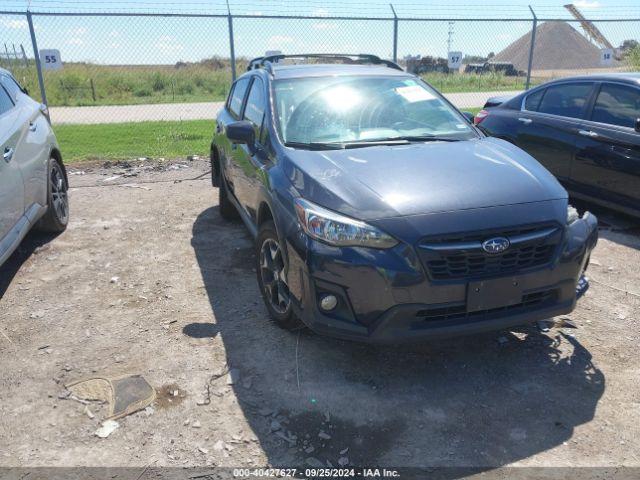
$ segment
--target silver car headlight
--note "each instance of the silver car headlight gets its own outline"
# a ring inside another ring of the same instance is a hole
[[[568,205],[567,212],[567,218],[566,222],[568,226],[569,225],[580,218],[580,216],[578,210],[573,207],[574,206]]]
[[[398,242],[397,240],[373,226],[361,221],[345,216],[324,208],[298,197],[294,202],[299,221],[307,234],[314,239],[336,246],[357,246],[383,249],[395,246]]]

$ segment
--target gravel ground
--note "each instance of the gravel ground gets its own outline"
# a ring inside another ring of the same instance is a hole
[[[130,169],[125,166],[91,167],[71,175],[71,226],[56,239],[31,234],[0,272],[0,466],[246,466],[324,464],[412,466],[469,466],[489,468],[504,466],[640,466],[640,338],[638,322],[640,307],[640,229],[622,221],[623,228],[604,228],[589,269],[593,284],[572,315],[558,319],[547,333],[531,327],[416,346],[375,347],[327,339],[306,331],[284,332],[269,322],[256,285],[252,242],[241,223],[224,223],[217,210],[217,191],[210,186],[206,161],[197,161]],[[93,435],[107,411],[103,404],[85,405],[66,398],[64,384],[91,375],[142,374],[157,390],[158,398],[152,407],[119,420],[119,427],[105,440]]]

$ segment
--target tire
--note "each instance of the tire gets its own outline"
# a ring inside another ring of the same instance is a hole
[[[273,220],[264,222],[260,227],[256,242],[256,264],[257,278],[263,300],[271,318],[280,327],[287,330],[299,329],[303,324],[294,314],[291,303],[291,298],[287,284],[285,260],[286,253],[280,243]]]
[[[49,161],[47,183],[47,203],[48,207],[46,213],[40,220],[37,229],[44,232],[57,233],[63,232],[67,228],[69,217],[68,183],[62,166],[58,160],[52,157]]]
[[[233,220],[238,218],[239,216],[238,212],[236,208],[229,198],[229,194],[227,188],[226,182],[221,174],[219,190],[219,211],[222,218],[226,220]]]

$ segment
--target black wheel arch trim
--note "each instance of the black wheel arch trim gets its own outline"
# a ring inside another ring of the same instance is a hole
[[[63,172],[66,181],[68,186],[68,176],[65,164],[64,163],[61,152],[60,152],[59,148],[53,147],[51,147],[49,153],[49,159],[53,158],[54,159],[58,162]]]
[[[220,188],[221,168],[220,157],[220,153],[216,144],[212,142],[210,153],[210,158],[212,181],[212,186]]]
[[[289,259],[288,250],[286,246],[287,242],[285,232],[282,231],[281,224],[281,215],[278,208],[278,205],[273,205],[280,200],[272,198],[268,193],[265,186],[261,185],[259,189],[257,201],[258,209],[256,213],[255,229],[258,232],[262,223],[264,223],[265,219],[260,217],[260,212],[263,212],[266,207],[270,213],[271,219],[274,225],[279,242],[283,246],[282,250],[286,268],[289,269]],[[284,205],[279,205],[279,208],[284,208]]]

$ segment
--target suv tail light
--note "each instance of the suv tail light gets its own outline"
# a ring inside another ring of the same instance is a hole
[[[482,109],[475,116],[473,121],[474,125],[478,125],[479,124],[489,115],[489,111]]]

